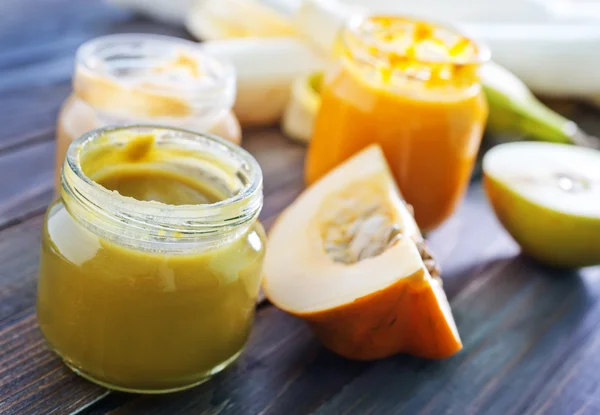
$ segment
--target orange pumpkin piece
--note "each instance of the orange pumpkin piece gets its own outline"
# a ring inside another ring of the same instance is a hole
[[[398,353],[406,353],[427,358],[446,358],[458,352],[462,345],[448,302],[437,275],[439,271],[429,253],[409,208],[403,200],[379,146],[372,145],[340,165],[308,189],[282,213],[270,232],[264,268],[263,290],[270,301],[280,308],[305,320],[326,347],[347,358],[362,360],[378,359]]]

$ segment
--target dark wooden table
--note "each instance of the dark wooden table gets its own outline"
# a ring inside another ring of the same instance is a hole
[[[35,297],[40,231],[43,212],[52,198],[54,125],[59,106],[69,92],[74,52],[84,40],[110,32],[157,32],[187,37],[182,29],[159,25],[117,10],[95,0],[1,0],[0,15],[0,414],[288,414],[394,414],[398,413],[499,414],[544,413],[569,414],[600,414],[600,268],[569,272],[544,269],[519,255],[519,250],[495,220],[477,181],[473,183],[466,199],[456,215],[431,236],[432,246],[442,263],[446,287],[465,347],[460,354],[442,362],[399,356],[371,363],[352,362],[338,357],[322,348],[302,323],[267,304],[260,305],[249,347],[235,365],[204,385],[188,391],[167,396],[153,397],[109,392],[74,375],[45,347],[35,320]],[[304,148],[283,138],[277,128],[245,132],[245,145],[264,167],[266,203],[261,218],[268,227],[277,214],[301,192]],[[600,133],[597,111],[578,103],[564,103],[559,107],[591,132]]]

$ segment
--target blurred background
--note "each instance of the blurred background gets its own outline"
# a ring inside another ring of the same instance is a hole
[[[0,217],[7,221],[29,213],[19,207],[24,198],[31,201],[29,210],[40,212],[52,198],[55,124],[60,107],[70,92],[75,52],[82,43],[97,36],[115,33],[159,33],[195,40],[213,42],[224,39],[293,36],[300,29],[294,19],[302,2],[298,0],[57,0],[4,0],[0,6],[3,17],[0,21],[0,126],[0,168],[9,169],[21,178],[19,184],[7,177],[0,178],[1,188],[7,200],[0,208]],[[485,41],[490,47],[494,61],[509,70],[549,106],[564,116],[556,125],[556,119],[542,115],[542,124],[549,121],[554,132],[569,120],[575,121],[581,130],[593,135],[600,133],[600,123],[596,122],[600,92],[600,77],[596,75],[600,61],[600,1],[483,0],[475,2],[464,0],[425,0],[418,2],[403,0],[343,0],[344,5],[376,12],[391,12],[417,15],[448,22]],[[286,66],[267,49],[267,59],[238,60],[238,89],[257,81],[251,78],[264,69],[267,76],[282,70],[289,79],[314,69],[313,64],[304,59]],[[522,123],[514,128],[496,132],[495,138],[512,139],[539,134],[543,140],[545,129],[538,125],[540,114],[515,98],[509,87],[508,98],[503,107],[518,112],[520,117],[528,111],[535,122]],[[253,57],[255,45],[238,47],[248,56]],[[267,123],[277,129],[278,123],[271,120]]]
[[[265,207],[261,219],[268,228],[277,216],[303,190],[302,165],[319,89],[318,78],[308,78],[323,70],[322,49],[347,14],[357,12],[410,14],[446,22],[489,44],[495,65],[482,81],[490,104],[490,123],[483,142],[484,150],[498,142],[529,139],[597,146],[600,133],[600,1],[474,0],[189,0],[1,0],[0,7],[0,223],[3,266],[0,276],[0,317],[5,323],[0,359],[4,364],[4,411],[21,414],[26,401],[34,408],[63,406],[71,412],[107,395],[104,391],[70,376],[41,344],[35,321],[35,278],[38,268],[39,237],[44,211],[55,196],[56,127],[61,107],[72,93],[76,50],[86,41],[104,35],[122,33],[153,33],[200,41],[206,50],[234,63],[238,76],[237,117],[246,109],[263,118],[243,121],[245,146],[265,168]],[[480,385],[491,398],[502,397],[509,406],[514,396],[566,401],[570,406],[582,403],[570,398],[582,394],[594,398],[583,385],[595,385],[594,365],[580,364],[584,356],[594,359],[598,336],[590,334],[596,323],[598,267],[586,272],[583,278],[547,278],[550,272],[516,256],[520,249],[501,228],[487,204],[481,186],[472,186],[460,213],[433,236],[432,245],[449,278],[445,284],[449,297],[461,299],[455,308],[464,319],[460,328],[473,352],[457,376],[466,381],[461,395],[453,386],[440,391],[446,396],[475,396]],[[266,340],[258,343],[248,365],[263,373],[271,369],[278,376],[261,379],[260,391],[281,393],[289,386],[278,374],[298,377],[297,365],[310,365],[295,385],[313,383],[329,395],[327,383],[341,372],[351,380],[365,368],[337,359],[328,364],[326,354],[315,359],[312,339],[294,325],[289,350],[263,365],[270,335],[278,338],[291,321],[281,314],[266,312],[257,326],[257,339],[264,335]],[[238,376],[241,401],[257,402],[253,375],[243,369]],[[186,399],[214,399],[195,390],[173,401],[188,408]],[[446,375],[437,378],[417,395],[424,403]],[[216,400],[228,395],[228,381],[214,383]],[[285,116],[294,102],[301,116],[299,126]],[[106,405],[111,410],[125,400],[112,394]],[[386,364],[382,380],[394,386],[387,376],[396,366]],[[513,342],[522,351],[515,362],[509,346]],[[398,390],[384,390],[387,395],[398,400]],[[553,382],[546,380],[549,369],[557,372]],[[297,388],[283,397],[287,399],[298,397]],[[556,395],[555,390],[566,383],[565,393]],[[493,378],[495,371],[503,373],[500,381]],[[403,371],[396,380],[407,382]],[[475,281],[485,272],[484,284]],[[531,393],[521,394],[525,384]],[[421,363],[409,366],[420,371]],[[301,88],[293,89],[297,79]],[[447,400],[439,400],[439,409]]]

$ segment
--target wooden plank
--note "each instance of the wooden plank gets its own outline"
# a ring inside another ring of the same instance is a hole
[[[16,314],[32,308],[35,304],[36,286],[39,261],[41,226],[43,219],[41,215],[0,232],[0,270],[0,322]]]
[[[425,411],[437,412],[446,410],[460,412],[467,408],[469,413],[511,414],[522,414],[547,382],[555,379],[557,365],[570,353],[578,350],[580,341],[588,335],[584,331],[575,336],[576,319],[586,315],[598,321],[598,304],[581,302],[586,294],[580,279],[564,273],[553,272],[554,276],[550,276],[548,271],[519,257],[525,268],[519,276],[535,283],[535,287],[523,302],[515,304],[511,313],[497,329],[489,334],[482,346],[469,351],[469,358],[454,370],[446,386],[430,399],[425,407]],[[561,336],[567,336],[574,341],[561,341]],[[592,270],[596,275],[600,276],[599,270]]]
[[[53,198],[54,170],[54,143],[50,141],[36,144],[0,155],[0,229],[29,216],[42,213]]]
[[[59,358],[47,348],[37,327],[35,316],[36,283],[39,258],[39,243],[43,216],[38,216],[0,232],[0,322],[0,413],[21,415],[26,414],[68,413],[87,405],[106,395],[106,390],[78,378],[63,366]]]
[[[27,90],[14,91],[5,93],[0,91],[0,123],[3,127],[0,132],[0,155],[17,150],[21,147],[45,141],[52,141],[55,136],[55,123],[60,106],[70,90],[70,85],[66,83],[60,85],[55,85]]]
[[[71,75],[73,70],[75,51],[84,42],[94,37],[114,33],[156,33],[189,38],[187,32],[181,28],[167,25],[158,25],[148,20],[137,18],[131,14],[108,6],[101,0],[76,1],[68,0],[23,1],[5,0],[0,7],[3,16],[9,17],[0,20],[0,98],[0,123],[3,127],[0,133],[0,150],[54,137],[54,127],[59,108],[71,89]]]
[[[0,413],[5,415],[42,414],[64,414],[83,408],[108,394],[106,390],[79,378],[63,365],[57,356],[47,348],[37,327],[33,309],[29,308],[0,323]]]
[[[264,130],[250,130],[244,132],[243,146],[257,159],[263,171],[263,190],[265,199],[260,219],[267,230],[281,211],[293,201],[301,192],[304,188],[303,177],[303,170],[305,146],[293,142],[283,137],[278,127]]]
[[[100,22],[114,22],[124,18],[113,9],[103,7],[98,1],[82,2],[73,2],[66,0],[52,0],[33,3],[29,1],[9,1],[2,6],[4,16],[11,16],[0,23],[0,68],[3,74],[0,81],[0,122],[3,128],[0,134],[0,148],[14,146],[28,141],[34,131],[43,131],[52,137],[58,109],[70,90],[70,77],[72,72],[74,52],[81,43],[93,35],[83,28],[94,28],[92,21],[96,19]],[[25,26],[29,30],[21,30]]]
[[[511,405],[520,399],[527,400],[523,393],[525,384],[535,381],[543,383],[553,372],[540,370],[544,360],[551,357],[559,359],[564,346],[556,343],[559,330],[567,331],[574,315],[587,312],[593,308],[581,309],[581,281],[569,273],[545,269],[520,256],[515,257],[516,250],[514,245],[499,227],[489,210],[479,206],[480,216],[470,212],[469,205],[478,199],[478,188],[470,191],[469,196],[459,215],[459,223],[452,226],[452,220],[447,226],[465,227],[453,230],[452,234],[466,236],[471,240],[460,241],[459,249],[452,248],[451,239],[441,238],[444,230],[432,235],[433,245],[442,248],[446,242],[450,245],[449,254],[442,258],[444,284],[452,299],[453,309],[464,344],[464,350],[454,358],[441,362],[429,362],[408,358],[391,359],[376,364],[320,409],[317,413],[340,413],[351,407],[354,413],[488,413],[477,411],[483,407],[491,413],[504,413],[511,408],[517,413],[519,408]],[[454,262],[453,256],[457,256],[462,265],[447,264],[447,258]],[[520,375],[521,387],[511,387]],[[599,268],[585,271],[599,276]],[[493,412],[500,404],[505,405],[503,411]],[[487,400],[495,404],[486,406]],[[375,389],[368,385],[379,385]],[[535,388],[528,393],[536,393]]]
[[[501,410],[506,407],[512,395],[515,408],[523,407],[523,412],[534,414],[545,413],[600,413],[600,401],[597,394],[598,386],[598,370],[600,366],[600,359],[597,352],[600,345],[600,304],[597,300],[600,295],[600,268],[589,268],[569,276],[563,280],[550,282],[554,284],[573,285],[575,289],[564,292],[572,306],[554,310],[558,320],[548,327],[543,336],[528,352],[527,356],[507,374],[505,382],[499,382],[495,396],[486,401],[482,409],[495,408]]]
[[[0,7],[6,19],[0,19],[0,132],[0,230],[0,304],[0,414],[61,413],[178,414],[325,413],[527,413],[598,413],[597,380],[599,334],[599,272],[597,268],[570,275],[548,271],[517,255],[517,247],[494,220],[480,189],[474,186],[459,213],[431,236],[431,243],[443,266],[445,282],[466,349],[450,361],[432,362],[401,355],[375,363],[349,362],[324,350],[301,322],[271,307],[261,307],[247,351],[232,368],[205,385],[183,393],[162,397],[143,397],[115,394],[100,402],[107,392],[71,374],[44,345],[34,319],[35,288],[42,217],[38,215],[51,198],[54,124],[59,106],[69,93],[73,54],[78,45],[91,37],[112,32],[159,32],[186,37],[181,29],[156,24],[106,6],[102,1],[47,0],[43,2],[5,0]],[[302,191],[303,147],[281,138],[277,128],[245,132],[245,146],[256,155],[264,170],[265,205],[260,218],[268,229],[279,212]],[[576,103],[565,110],[591,132],[600,132],[596,111]]]

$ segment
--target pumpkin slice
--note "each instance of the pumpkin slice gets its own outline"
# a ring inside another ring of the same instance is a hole
[[[379,145],[373,145],[354,156],[309,188],[281,214],[270,233],[264,269],[263,289],[269,300],[278,307],[307,321],[326,347],[347,358],[366,360],[382,358],[399,352],[429,358],[447,358],[463,348],[447,299],[437,276],[439,271],[425,244],[408,206],[404,203],[392,177]]]

